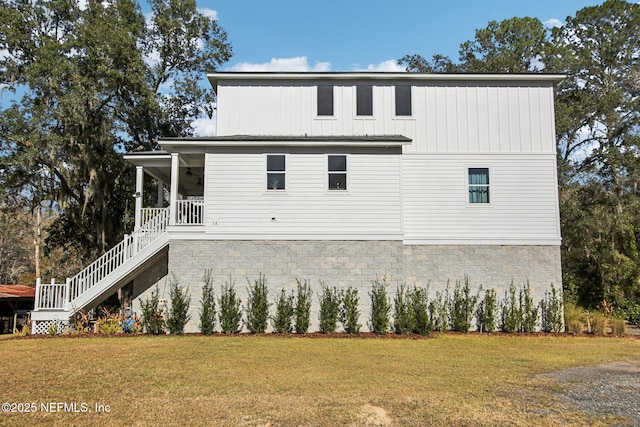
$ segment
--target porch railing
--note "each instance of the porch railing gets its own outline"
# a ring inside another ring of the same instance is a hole
[[[204,224],[204,200],[177,200],[176,209],[176,225],[200,225]]]
[[[145,224],[154,218],[164,210],[166,209],[164,208],[142,208],[141,213],[141,224]]]
[[[36,281],[35,308],[46,310],[51,309],[64,309],[69,293],[69,282],[63,283],[55,283],[55,279],[52,279],[51,283],[41,283],[41,279],[37,277]]]

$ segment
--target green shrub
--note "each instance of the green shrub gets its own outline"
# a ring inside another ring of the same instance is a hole
[[[456,282],[450,307],[451,326],[452,330],[467,333],[471,327],[471,323],[476,307],[478,296],[471,296],[470,284],[468,279],[465,275],[465,282],[464,286],[461,286],[460,281]]]
[[[155,335],[165,334],[165,320],[163,315],[163,311],[159,306],[159,290],[157,284],[155,288],[156,289],[152,290],[150,298],[143,300],[145,301],[140,300],[142,315],[142,327],[148,334]]]
[[[627,303],[624,308],[626,319],[629,323],[634,325],[640,327],[640,304]]]
[[[230,278],[221,288],[221,295],[218,301],[218,304],[220,308],[219,317],[219,322],[222,332],[226,334],[231,334],[238,333],[241,328],[241,320],[242,316],[241,305],[241,300],[237,298],[234,286],[235,282]]]
[[[447,288],[444,293],[436,292],[435,298],[429,302],[429,311],[430,321],[433,330],[440,331],[448,331],[450,323],[449,310],[449,286],[447,283]]]
[[[542,302],[542,329],[547,332],[556,332],[554,333],[562,332],[563,328],[563,312],[564,314],[562,298],[553,284],[551,284],[551,291],[545,293],[545,298]]]
[[[297,293],[294,311],[295,323],[295,332],[299,334],[307,333],[310,323],[310,316],[312,292],[309,284],[307,280],[303,282],[296,278],[297,286]]]
[[[293,328],[292,322],[294,314],[294,295],[287,295],[285,289],[282,289],[276,304],[276,313],[272,320],[274,331],[276,333],[288,333],[292,332]]]
[[[497,327],[496,322],[496,317],[498,309],[498,304],[496,292],[494,289],[486,289],[483,300],[478,304],[477,315],[477,327],[478,331],[491,333],[496,331]]]
[[[505,291],[505,297],[502,306],[502,331],[510,333],[518,332],[521,328],[522,324],[522,314],[518,297],[516,295],[516,289],[514,284],[512,281],[508,291]]]
[[[191,298],[186,287],[184,288],[179,286],[179,282],[174,273],[169,280],[171,306],[167,318],[167,327],[170,334],[183,334],[186,323],[189,321],[190,317],[188,314]]]
[[[413,332],[414,328],[414,314],[411,305],[411,292],[406,289],[405,284],[399,285],[396,290],[396,294],[394,298],[394,321],[393,325],[395,333],[400,334],[409,334]]]
[[[538,327],[539,308],[538,304],[535,304],[533,299],[531,296],[531,292],[529,280],[527,280],[525,288],[520,290],[520,296],[522,319],[522,331],[529,333],[536,331]]]
[[[386,280],[385,276],[381,282],[377,277],[372,283],[372,289],[370,293],[371,305],[370,330],[375,333],[380,334],[386,334],[389,330],[390,322],[391,304],[387,294],[386,289],[389,285]]]
[[[348,287],[341,295],[340,316],[341,322],[345,331],[350,334],[359,334],[361,326],[358,322],[360,317],[359,300],[358,292],[357,288]]]
[[[248,288],[248,297],[245,309],[246,313],[246,326],[250,333],[265,333],[268,324],[269,314],[268,291],[266,278],[263,274],[259,274],[259,278],[255,280],[253,285]]]
[[[335,333],[339,315],[341,298],[340,292],[335,287],[331,288],[327,287],[324,282],[320,281],[322,292],[319,297],[320,301],[319,313],[320,333],[330,334]]]
[[[428,289],[414,286],[411,292],[408,293],[407,297],[409,301],[409,309],[412,314],[411,319],[412,320],[413,332],[421,335],[428,336],[433,328],[429,314],[429,306]]]
[[[572,324],[579,323],[584,327],[584,321],[586,321],[589,326],[590,331],[590,314],[587,314],[582,307],[578,306],[574,303],[570,302],[564,303],[563,313],[564,311],[564,321],[568,331],[575,334],[575,329],[577,326]],[[581,329],[580,333],[583,331]]]
[[[200,302],[201,307],[199,312],[200,316],[200,330],[203,335],[208,335],[214,334],[216,320],[215,301],[215,296],[213,286],[213,274],[211,268],[204,271],[203,281],[202,296]]]

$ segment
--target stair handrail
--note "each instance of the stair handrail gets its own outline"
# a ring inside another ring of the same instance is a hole
[[[71,302],[87,291],[122,265],[129,259],[147,247],[165,233],[169,222],[169,218],[170,208],[165,208],[130,235],[125,235],[123,240],[86,267],[70,279],[70,284],[69,289],[70,293],[68,301]]]

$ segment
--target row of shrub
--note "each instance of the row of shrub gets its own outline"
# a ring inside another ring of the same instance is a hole
[[[428,288],[402,284],[396,287],[393,304],[387,293],[390,284],[385,276],[372,281],[369,295],[371,307],[368,325],[370,331],[381,334],[391,331],[395,333],[429,335],[431,331],[454,331],[467,332],[473,328],[483,332],[533,332],[539,330],[558,333],[564,329],[562,297],[553,285],[541,301],[534,302],[529,283],[519,289],[512,283],[501,300],[494,289],[489,289],[472,294],[468,278],[435,294],[435,298],[430,299]],[[297,280],[297,288],[289,293],[282,289],[273,303],[269,302],[267,278],[262,274],[252,282],[248,281],[247,300],[244,306],[236,293],[234,281],[230,278],[222,287],[218,299],[214,292],[212,270],[205,270],[201,295],[199,331],[207,336],[218,329],[225,334],[239,333],[244,327],[251,333],[265,333],[270,323],[274,333],[307,333],[310,325],[312,293],[308,280]],[[171,303],[168,310],[160,306],[159,291],[155,288],[148,299],[141,301],[142,325],[147,333],[154,334],[170,333],[181,334],[190,318],[188,313],[191,299],[186,288],[181,286],[173,274],[169,281]],[[319,332],[329,334],[336,332],[339,322],[346,333],[359,334],[361,327],[360,296],[357,288],[340,289],[328,286],[321,281],[318,297],[319,309]],[[272,316],[269,309],[272,305],[276,307]]]

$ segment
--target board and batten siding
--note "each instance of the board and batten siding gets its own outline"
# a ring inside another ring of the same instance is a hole
[[[342,154],[346,151],[288,152],[280,150],[263,153],[206,153],[206,232],[218,239],[371,240],[402,240],[400,154],[349,153],[347,158],[348,168],[348,191],[331,191],[327,189],[327,154]],[[286,187],[284,191],[266,189],[266,157],[267,153],[286,155]]]
[[[402,168],[403,178],[404,231],[406,244],[499,244],[560,245],[560,236],[555,155],[439,155],[404,155]],[[483,167],[489,168],[490,184],[490,204],[470,204],[468,200],[468,168]]]
[[[402,150],[406,153],[555,153],[555,136],[553,104],[553,86],[551,82],[528,82],[432,81],[397,82],[412,85],[412,117],[395,116],[395,82],[373,81],[373,116],[356,116],[356,85],[363,83],[346,81],[314,82],[291,81],[268,83],[247,82],[241,85],[221,82],[218,87],[218,112],[217,117],[218,135],[312,135],[316,136],[347,135],[402,135],[412,139],[413,143]],[[334,115],[330,117],[317,117],[317,84],[334,83]]]

